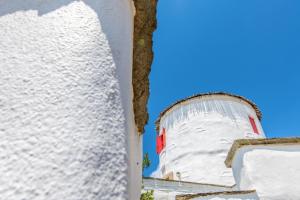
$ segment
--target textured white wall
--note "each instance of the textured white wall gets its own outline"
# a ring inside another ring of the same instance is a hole
[[[218,195],[214,196],[198,197],[191,199],[193,200],[257,200],[259,199],[255,193],[251,194],[247,194],[231,195]]]
[[[286,146],[280,145],[275,145],[273,146],[268,146],[242,147],[236,154],[232,164],[235,177],[239,189],[255,189],[260,199],[267,200],[281,200],[285,199],[294,200],[300,200],[300,145],[295,145]]]
[[[137,163],[140,155],[128,155],[141,147],[139,138],[135,137],[135,130],[132,113],[131,69],[132,65],[132,43],[133,13],[131,0],[87,0],[83,1],[69,0],[0,0],[0,164],[0,193],[1,199],[17,200],[22,199],[56,199],[74,200],[79,199],[128,199],[136,199],[138,194],[140,167]],[[128,184],[129,179],[137,180],[133,184]]]
[[[246,138],[261,138],[265,137],[262,128],[254,110],[249,104],[244,102],[237,98],[219,95],[210,95],[184,102],[180,105],[175,106],[172,110],[166,113],[162,118],[160,122],[160,129],[166,128],[166,147],[159,157],[160,161],[158,171],[153,174],[158,177],[163,177],[163,165],[165,168],[165,174],[173,172],[175,179],[178,179],[175,173],[180,172],[182,181],[188,181],[204,183],[210,183],[226,185],[233,185],[235,183],[231,169],[226,168],[224,163],[229,149],[235,139]],[[257,136],[253,131],[248,117],[249,115],[254,118],[261,134]]]

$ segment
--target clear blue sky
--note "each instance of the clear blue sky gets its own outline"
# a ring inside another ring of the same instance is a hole
[[[263,114],[262,124],[267,137],[283,137],[300,136],[300,0],[252,0],[246,1],[238,0],[158,0],[158,28],[154,35],[154,50],[155,56],[150,77],[150,98],[148,104],[148,109],[150,117],[144,136],[144,152],[148,152],[152,162],[151,167],[145,170],[144,175],[148,176],[157,168],[158,158],[155,152],[155,139],[156,135],[154,123],[160,112],[175,101],[193,94],[214,91],[224,91],[244,96],[255,102],[259,107]]]

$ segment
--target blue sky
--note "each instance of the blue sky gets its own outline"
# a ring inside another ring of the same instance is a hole
[[[148,104],[148,109],[150,117],[144,136],[144,152],[148,152],[152,162],[151,167],[144,170],[144,175],[148,176],[157,168],[158,158],[155,152],[155,139],[156,135],[154,123],[160,112],[175,101],[197,93],[216,91],[224,91],[244,96],[255,102],[259,107],[263,114],[262,124],[267,137],[283,137],[300,136],[300,5],[300,0],[253,0],[249,1],[231,0],[158,0],[158,28],[154,35],[154,50],[155,56],[150,77],[150,96]]]

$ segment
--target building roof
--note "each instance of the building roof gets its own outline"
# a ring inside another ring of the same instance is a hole
[[[182,195],[178,195],[176,196],[176,200],[189,200],[194,198],[203,197],[211,196],[224,195],[239,195],[255,193],[257,191],[253,190],[248,190],[244,191],[226,191],[220,192],[204,193],[194,194]]]
[[[189,100],[198,98],[206,96],[219,95],[232,97],[240,99],[240,100],[245,102],[249,104],[249,105],[253,107],[253,108],[256,112],[258,119],[261,120],[262,116],[262,114],[258,107],[253,102],[246,98],[241,96],[228,93],[222,92],[212,92],[210,93],[206,93],[198,94],[185,98],[174,103],[161,112],[158,118],[155,123],[156,125],[156,130],[159,131],[160,121],[163,115],[165,114],[177,105],[178,105]]]
[[[300,138],[272,138],[270,139],[243,139],[235,140],[229,152],[225,161],[225,164],[228,168],[232,167],[232,162],[237,151],[241,148],[247,146],[254,146],[258,145],[262,146],[273,145],[291,145],[300,144]]]
[[[148,79],[153,58],[152,43],[152,37],[153,33],[156,28],[156,12],[157,0],[133,0],[135,7],[134,30],[133,53],[133,68],[132,73],[133,95],[133,105],[135,120],[136,125],[139,133],[144,133],[144,127],[148,120],[147,103],[149,95],[149,77]]]

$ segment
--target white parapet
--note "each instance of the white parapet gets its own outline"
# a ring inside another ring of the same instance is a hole
[[[150,178],[143,178],[143,190],[145,191],[149,191],[153,190],[154,192],[154,196],[155,200],[175,200],[176,195],[191,194],[205,193],[218,192],[231,191],[235,188],[221,185],[205,184],[188,182],[169,180]]]
[[[204,193],[192,195],[183,195],[177,196],[176,200],[259,200],[259,199],[255,191],[249,190],[251,191],[240,191],[222,192],[208,193]]]
[[[235,142],[230,152],[226,161],[227,166],[232,167],[237,184],[237,189],[247,190],[250,189],[255,189],[260,199],[269,200],[282,200],[286,199],[293,200],[300,200],[300,138],[275,138],[277,139],[241,140]]]
[[[1,199],[11,200],[28,199],[62,200],[123,199],[138,199],[141,185],[141,140],[136,131],[132,109],[132,79],[133,15],[132,0],[88,0],[84,1],[70,0],[0,0],[0,164],[0,193]]]
[[[242,97],[223,93],[213,93],[211,94],[197,95],[176,103],[163,112],[157,122],[157,127],[160,134],[165,130],[165,147],[159,154],[159,166],[156,172],[154,173],[156,177],[173,179],[177,180],[228,185],[233,185],[235,183],[231,169],[226,168],[224,161],[231,146],[234,140],[241,138],[264,138],[265,136],[259,120],[261,114],[257,107],[248,100]]]

